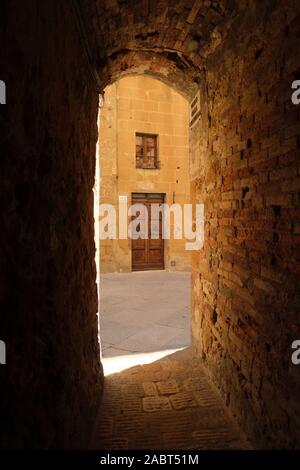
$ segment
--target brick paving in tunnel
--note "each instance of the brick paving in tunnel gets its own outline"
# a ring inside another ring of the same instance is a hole
[[[190,450],[242,449],[251,448],[245,437],[235,424],[221,400],[216,389],[210,382],[201,363],[193,357],[193,351],[189,348],[170,355],[150,364],[136,366],[118,373],[106,377],[103,400],[99,412],[91,445],[92,449],[105,450],[133,450],[137,449],[154,450],[179,449]]]

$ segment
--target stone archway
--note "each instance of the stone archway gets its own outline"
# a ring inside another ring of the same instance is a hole
[[[2,439],[4,447],[84,447],[102,389],[101,368],[98,356],[92,198],[96,140],[97,90],[88,65],[98,74],[98,92],[122,74],[141,70],[159,76],[189,96],[193,95],[195,80],[201,90],[201,118],[194,128],[192,140],[193,181],[194,199],[206,203],[206,248],[194,259],[193,330],[195,345],[224,399],[244,429],[262,445],[273,447],[299,447],[298,377],[290,363],[290,346],[298,333],[299,289],[299,261],[297,257],[299,233],[298,195],[299,191],[299,111],[290,101],[290,84],[298,75],[299,64],[294,49],[298,36],[299,8],[294,1],[262,2],[144,1],[78,2],[82,24],[79,32],[71,4],[62,2],[26,3],[21,10],[16,0],[2,1],[1,10],[6,20],[6,28],[0,33],[8,46],[0,59],[7,90],[3,140],[3,204],[2,243],[2,339],[7,343],[7,380],[2,403],[7,432]]]
[[[288,406],[283,414],[279,405],[285,395],[285,380],[295,383],[293,378],[281,380],[274,368],[269,351],[283,370],[289,367],[291,338],[288,325],[283,326],[279,316],[275,322],[277,329],[271,328],[267,313],[275,308],[281,312],[285,293],[289,291],[289,317],[295,319],[297,301],[294,281],[297,271],[292,254],[295,243],[293,236],[286,236],[282,223],[283,211],[294,215],[297,182],[289,186],[295,178],[295,154],[298,145],[295,136],[282,138],[273,118],[286,127],[297,121],[297,111],[290,103],[290,84],[295,76],[295,64],[288,46],[295,40],[297,12],[291,2],[275,6],[265,2],[259,5],[254,2],[239,2],[211,4],[196,1],[187,7],[180,2],[172,6],[163,2],[158,5],[138,5],[131,11],[131,5],[111,2],[105,11],[101,7],[91,15],[101,14],[110,25],[111,35],[107,37],[100,33],[94,43],[101,79],[106,83],[137,68],[148,73],[159,73],[189,97],[193,96],[194,90],[200,87],[201,117],[191,134],[192,187],[195,201],[204,202],[206,209],[205,249],[194,259],[193,282],[193,334],[195,347],[207,366],[224,399],[243,428],[258,441],[268,445],[272,439],[284,446],[292,445],[292,432],[289,428],[289,420],[295,422],[293,408]],[[150,17],[148,32],[143,31],[144,8]],[[287,429],[284,436],[276,429],[278,421]],[[290,58],[289,66],[282,58],[283,49]],[[289,261],[284,263],[286,242],[288,247]],[[283,194],[278,194],[278,182],[282,179]],[[270,403],[267,391],[273,389],[273,398]],[[92,37],[92,22],[88,20],[88,29]],[[82,11],[86,13],[85,2],[81,2]],[[281,290],[280,286],[283,279],[285,288]]]

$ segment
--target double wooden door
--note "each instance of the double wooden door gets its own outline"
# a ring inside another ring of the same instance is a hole
[[[137,193],[132,195],[132,204],[142,204],[148,209],[141,217],[147,217],[148,221],[148,237],[144,238],[132,239],[132,270],[137,271],[161,269],[164,269],[164,241],[162,237],[162,225],[163,221],[161,212],[155,217],[151,212],[151,204],[164,204],[164,194],[142,193]],[[158,238],[151,238],[151,228],[153,222],[155,234],[156,232]]]

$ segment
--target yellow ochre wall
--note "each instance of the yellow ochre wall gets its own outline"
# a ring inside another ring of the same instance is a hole
[[[118,206],[119,196],[127,196],[130,206],[132,193],[165,193],[165,203],[170,204],[176,202],[182,205],[190,201],[188,132],[189,106],[187,100],[174,90],[158,80],[143,76],[131,76],[123,78],[106,88],[104,104],[100,112],[99,158],[100,164],[100,202]],[[113,272],[131,272],[131,239],[126,240],[100,240],[100,269],[102,273]],[[135,157],[135,132],[158,134],[158,158],[160,162],[160,169],[137,169]],[[182,271],[190,270],[190,252],[185,249],[185,240],[173,240],[173,219],[171,216],[171,240],[165,240],[165,270]]]

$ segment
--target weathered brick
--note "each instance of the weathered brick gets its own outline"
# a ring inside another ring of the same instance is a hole
[[[168,398],[163,396],[153,396],[149,397],[143,398],[143,407],[144,411],[149,412],[155,412],[161,410],[166,410],[171,409],[171,407],[170,402]]]

